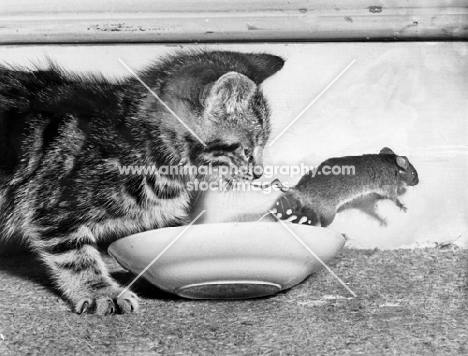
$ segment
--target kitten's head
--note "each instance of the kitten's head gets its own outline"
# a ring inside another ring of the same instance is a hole
[[[239,180],[249,180],[261,177],[263,149],[269,137],[270,131],[270,114],[268,105],[260,86],[264,80],[282,68],[284,60],[278,56],[263,54],[247,54],[235,52],[206,52],[192,55],[178,57],[175,70],[171,68],[171,73],[166,76],[162,98],[184,122],[183,124],[172,116],[167,116],[162,125],[164,138],[171,136],[177,143],[177,149],[182,151],[181,162],[199,166],[211,166],[219,169],[205,178],[209,180],[222,176],[226,181]]]
[[[261,176],[262,166],[263,149],[269,136],[270,130],[270,124],[269,109],[266,101],[257,85],[245,75],[237,72],[231,71],[221,76],[217,81],[205,85],[200,94],[199,100],[203,109],[201,113],[203,126],[206,131],[201,135],[206,145],[202,150],[192,150],[193,157],[197,164],[209,164],[221,167],[219,173],[227,178],[252,180]]]

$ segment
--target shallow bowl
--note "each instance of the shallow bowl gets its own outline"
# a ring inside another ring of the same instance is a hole
[[[273,294],[298,284],[311,274],[319,270],[323,266],[294,236],[299,238],[325,263],[331,261],[341,250],[345,243],[344,237],[336,232],[324,228],[287,223],[288,229],[279,222],[233,222],[179,227],[175,227],[153,230],[133,235],[119,240],[110,245],[108,251],[122,267],[137,275],[148,267],[142,277],[163,290],[183,297],[195,299],[240,299],[260,297]],[[178,240],[154,262],[155,258],[179,236]]]

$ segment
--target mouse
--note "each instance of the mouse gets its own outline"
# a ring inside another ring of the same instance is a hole
[[[375,202],[380,199],[389,199],[405,213],[408,209],[398,198],[406,192],[408,186],[416,186],[419,182],[418,173],[406,156],[400,156],[396,154],[388,147],[384,147],[378,154],[366,154],[358,156],[350,156],[330,158],[323,162],[315,169],[302,176],[298,183],[284,192],[271,208],[270,212],[278,219],[290,222],[322,227],[327,227],[332,223],[337,213],[343,210],[361,206],[362,210],[379,221],[381,225],[386,226],[386,220],[377,213]],[[367,199],[373,200],[373,204],[363,203]]]

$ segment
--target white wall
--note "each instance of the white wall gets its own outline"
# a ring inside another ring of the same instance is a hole
[[[331,227],[350,236],[349,246],[391,248],[421,244],[428,241],[445,242],[457,239],[457,244],[468,247],[468,48],[468,43],[455,42],[435,43],[408,43],[339,43],[210,45],[204,47],[245,51],[263,51],[283,55],[287,60],[285,67],[264,84],[264,90],[269,98],[273,109],[273,138],[355,58],[355,63],[279,140],[266,150],[266,164],[300,164],[317,165],[328,157],[378,152],[383,146],[389,146],[398,154],[407,155],[418,171],[421,183],[402,197],[408,208],[408,213],[402,213],[387,200],[379,204],[380,213],[388,218],[389,225],[384,227],[356,210],[349,210],[339,214]],[[115,46],[0,46],[0,61],[21,64],[42,61],[47,56],[66,68],[101,72],[109,76],[128,75],[117,59],[122,58],[131,68],[140,69],[161,54],[186,46],[137,45]],[[280,177],[294,183],[298,177]]]

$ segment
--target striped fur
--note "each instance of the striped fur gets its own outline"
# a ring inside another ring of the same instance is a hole
[[[49,268],[58,288],[77,313],[85,312],[103,314],[132,312],[138,308],[137,296],[129,291],[117,300],[122,289],[109,275],[98,248],[130,234],[152,229],[186,224],[194,193],[187,190],[186,183],[198,178],[210,180],[214,177],[199,177],[190,172],[182,175],[162,175],[154,171],[143,175],[121,175],[118,166],[213,165],[228,165],[261,164],[262,151],[269,134],[269,117],[268,106],[259,85],[283,66],[283,59],[272,55],[229,52],[201,52],[179,53],[166,57],[140,73],[141,77],[205,143],[206,148],[142,86],[132,77],[117,82],[94,76],[84,76],[68,73],[53,65],[47,70],[27,70],[0,67],[0,235],[7,239],[21,238],[38,254]],[[245,175],[224,177],[228,180],[255,178],[250,170]]]

